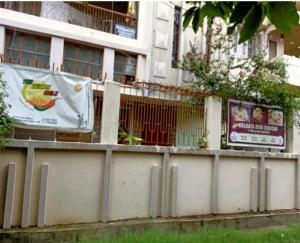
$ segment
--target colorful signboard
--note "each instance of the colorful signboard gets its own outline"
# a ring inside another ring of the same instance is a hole
[[[136,38],[136,28],[131,27],[124,25],[119,24],[115,24],[115,34],[120,36],[129,38],[134,39]]]
[[[53,129],[65,131],[82,132],[90,132],[93,128],[93,112],[92,89],[92,81],[91,79],[70,74],[53,72],[46,70],[27,67],[19,65],[6,64],[0,63],[0,74],[7,84],[8,97],[6,101],[10,104],[9,115],[13,118],[14,122],[17,127],[41,129]]]
[[[278,107],[268,106],[262,105],[258,105],[254,103],[234,100],[229,100],[228,105],[228,118],[227,141],[228,145],[237,146],[262,147],[284,149],[285,147],[285,140],[284,117],[283,111]]]

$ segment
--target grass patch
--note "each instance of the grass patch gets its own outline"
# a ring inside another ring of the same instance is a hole
[[[300,242],[300,225],[292,225],[287,227],[274,229],[246,230],[240,230],[227,227],[215,227],[201,228],[199,231],[190,233],[184,233],[156,230],[143,233],[124,233],[119,236],[106,235],[96,239],[80,241],[80,243],[202,243],[241,243],[295,243]]]

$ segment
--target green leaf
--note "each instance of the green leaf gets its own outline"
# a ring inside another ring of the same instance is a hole
[[[290,33],[293,27],[297,25],[299,25],[299,16],[297,12],[296,6],[294,2],[268,2],[267,12],[267,16],[272,23],[273,24],[274,24],[279,31],[286,34]]]
[[[222,17],[224,16],[220,10],[218,6],[220,5],[214,5],[210,2],[208,2],[202,7],[201,11],[203,15],[209,17],[207,18]]]
[[[257,3],[255,2],[237,2],[237,3],[230,17],[230,23],[233,23],[237,24],[242,23],[244,19],[249,13],[252,9]]]
[[[201,20],[201,9],[199,8],[197,9],[196,9],[194,13],[194,17],[192,22],[192,26],[195,33],[197,32],[200,26]]]
[[[191,20],[194,15],[193,15],[196,8],[197,7],[191,7],[191,8],[187,10],[184,14],[184,18],[183,25],[184,31],[187,28]]]
[[[233,10],[233,2],[218,2],[220,10],[222,11],[224,21],[226,21],[231,14]]]
[[[261,5],[256,5],[250,12],[247,16],[245,20],[244,24],[241,30],[240,35],[239,44],[244,42],[252,37],[255,33],[262,22],[264,18],[264,16]]]

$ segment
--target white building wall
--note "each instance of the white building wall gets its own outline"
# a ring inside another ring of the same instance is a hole
[[[49,62],[50,69],[54,71],[60,71],[61,69],[61,65],[63,64],[64,46],[64,39],[62,38],[52,37],[51,40],[50,60]]]
[[[182,85],[191,80],[192,77],[178,68],[172,68],[173,23],[175,6],[181,7],[182,14],[191,6],[183,2],[154,2],[140,1],[139,4],[137,39],[131,39],[77,25],[75,24],[80,22],[85,25],[91,24],[92,19],[84,18],[75,12],[70,10],[68,5],[62,2],[42,2],[41,13],[40,17],[0,8],[0,25],[17,30],[54,37],[102,48],[109,48],[133,54],[138,56],[138,62],[136,75],[138,80],[156,82],[173,85]],[[179,59],[182,60],[183,55],[190,51],[190,42],[198,46],[200,52],[205,53],[205,36],[200,29],[196,35],[190,25],[185,31],[181,30],[179,45]],[[247,57],[247,43],[237,46],[235,55],[238,57]],[[278,43],[278,55],[283,54],[283,43]],[[0,38],[0,47],[3,46],[3,39]],[[56,52],[56,57],[62,56]],[[60,20],[54,20],[48,18],[55,18]],[[87,23],[82,23],[83,18]],[[104,57],[104,63],[107,61]],[[267,41],[265,37],[263,41]],[[56,7],[59,10],[55,11]],[[184,18],[182,15],[182,22]],[[66,22],[75,23],[70,24]]]
[[[172,56],[173,32],[174,9],[176,4],[182,7],[182,13],[187,7],[181,2],[141,2],[139,4],[139,16],[137,34],[137,39],[131,39],[77,25],[76,22],[86,25],[91,24],[92,19],[84,18],[70,9],[68,5],[61,2],[43,2],[41,9],[41,17],[39,17],[15,11],[0,8],[0,25],[26,32],[73,41],[79,43],[88,44],[102,48],[109,48],[139,55],[138,56],[137,78],[140,80],[164,83],[175,85],[180,85],[182,82],[182,72],[178,69],[171,68]],[[189,41],[194,41],[195,36],[190,27],[185,32],[181,31],[179,53],[180,57],[189,50]],[[51,62],[51,67],[53,61],[58,62],[62,55],[57,52],[62,48],[52,51],[51,57],[55,58]],[[3,46],[3,37],[0,43]],[[60,65],[56,64],[55,69]],[[83,18],[86,22],[82,23]],[[52,48],[57,46],[53,44]]]
[[[0,55],[3,55],[5,50],[5,27],[0,25]]]

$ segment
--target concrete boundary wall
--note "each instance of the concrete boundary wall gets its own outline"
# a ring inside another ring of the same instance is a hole
[[[19,226],[23,227],[34,226],[38,227],[65,224],[103,222],[139,218],[181,217],[214,214],[225,214],[277,210],[299,209],[299,154],[220,150],[206,150],[166,147],[93,144],[31,141],[13,140],[8,148],[0,154],[0,225],[5,228]]]

